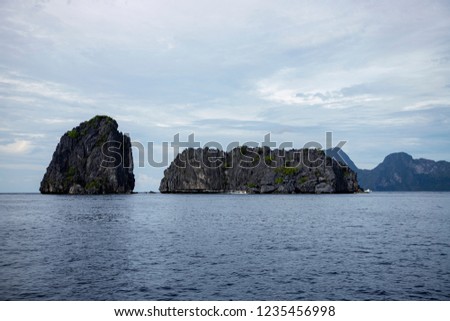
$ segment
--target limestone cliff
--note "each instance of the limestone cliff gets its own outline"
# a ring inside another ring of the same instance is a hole
[[[82,123],[77,127],[65,133],[57,146],[40,186],[40,192],[46,194],[96,194],[129,193],[133,191],[135,180],[134,181],[132,154],[130,138],[117,130],[118,125],[115,120],[107,116],[96,116],[90,120]]]
[[[271,150],[267,147],[261,148],[252,148],[245,146],[226,152],[214,149],[188,149],[180,153],[165,172],[159,188],[162,193],[209,193],[232,192],[259,193],[351,193],[358,192],[359,188],[355,172],[326,156],[323,151],[310,149],[292,150]]]

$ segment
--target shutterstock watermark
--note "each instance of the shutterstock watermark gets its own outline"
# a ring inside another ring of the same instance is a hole
[[[162,142],[160,147],[161,151],[159,162],[155,158],[155,142],[147,142],[146,147],[143,143],[136,141],[131,141],[131,146],[133,153],[137,153],[137,161],[133,165],[142,168],[146,166],[145,158],[147,154],[147,165],[158,168],[166,167],[170,164],[169,157],[172,148],[174,160],[173,164],[178,167],[184,168],[188,166],[195,167],[215,168],[222,167],[230,168],[234,166],[249,168],[256,167],[263,163],[267,166],[275,168],[281,165],[285,167],[294,168],[301,165],[310,167],[333,166],[331,161],[327,161],[317,151],[326,151],[327,156],[337,161],[340,166],[346,166],[344,160],[339,153],[347,141],[340,141],[337,145],[333,146],[332,132],[325,132],[325,146],[315,141],[306,142],[301,149],[293,149],[294,142],[283,142],[279,144],[271,139],[271,134],[267,133],[261,142],[249,141],[244,142],[234,141],[228,144],[225,148],[219,142],[209,141],[202,145],[201,142],[195,140],[194,133],[188,135],[187,140],[180,140],[180,133],[175,134],[172,142]],[[133,164],[130,153],[127,152],[128,145],[125,140],[129,141],[129,134],[125,133],[123,141],[107,141],[102,146],[103,160],[101,166],[107,168],[114,168],[120,166],[131,168]],[[184,149],[188,151],[183,153]]]

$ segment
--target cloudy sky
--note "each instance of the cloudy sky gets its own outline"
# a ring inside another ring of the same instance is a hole
[[[390,152],[405,151],[416,157],[450,161],[450,3],[446,1],[291,1],[239,0],[221,1],[123,0],[15,1],[0,0],[0,192],[36,192],[60,137],[63,133],[97,114],[108,114],[118,121],[120,130],[130,134],[133,141],[155,142],[155,159],[161,158],[161,142],[171,142],[177,132],[184,141],[191,132],[199,142],[217,141],[225,146],[231,142],[261,141],[270,132],[275,142],[291,141],[297,148],[312,140],[325,145],[325,132],[332,131],[334,143],[347,140],[344,149],[360,168],[373,168]],[[146,165],[136,169],[137,191],[157,190],[163,169]]]

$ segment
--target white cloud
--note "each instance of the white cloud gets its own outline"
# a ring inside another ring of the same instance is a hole
[[[450,96],[449,99],[446,99],[421,101],[411,104],[402,108],[402,110],[407,111],[413,111],[428,110],[444,106],[449,109],[450,105]]]
[[[264,99],[278,103],[290,105],[299,105],[323,107],[329,109],[344,109],[353,107],[356,105],[366,104],[372,102],[384,100],[388,100],[389,98],[384,98],[369,94],[346,96],[342,91],[342,87],[340,90],[319,92],[321,91],[298,92],[294,89],[280,89],[273,86],[266,86],[262,85],[258,90],[262,97]]]
[[[55,100],[66,103],[73,103],[89,105],[93,105],[94,100],[84,97],[81,95],[63,85],[52,82],[42,80],[38,81],[23,77],[19,78],[17,76],[13,77],[4,74],[0,76],[0,89],[5,92],[14,93],[17,95],[26,95],[21,99],[26,99],[25,102],[30,102],[30,99],[26,96],[35,96],[43,98]]]
[[[40,133],[19,133],[15,132],[17,133],[12,133],[12,135],[22,137],[26,137],[32,139],[38,139],[45,138],[46,136],[46,134]]]
[[[342,74],[341,82],[331,83],[326,83],[327,74],[325,71],[322,75],[324,80],[322,84],[318,77],[312,81],[301,78],[294,77],[281,80],[265,79],[258,82],[256,91],[258,96],[265,100],[286,105],[315,106],[333,109],[343,109],[374,102],[391,100],[387,93],[383,96],[378,93],[367,93],[352,95],[347,95],[344,90],[348,87],[359,85],[359,83],[352,82]],[[372,81],[369,77],[366,81]],[[312,85],[315,81],[316,86]]]
[[[44,118],[40,120],[46,124],[71,124],[76,123],[76,120],[74,119],[52,118]]]
[[[9,154],[24,154],[30,151],[31,151],[32,147],[31,142],[26,140],[20,140],[16,139],[13,143],[5,144],[0,145],[0,153]]]

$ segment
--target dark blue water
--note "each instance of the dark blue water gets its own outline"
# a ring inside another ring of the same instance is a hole
[[[179,195],[59,196],[31,194],[0,194],[0,300],[450,300],[450,193],[374,193],[356,195]]]

